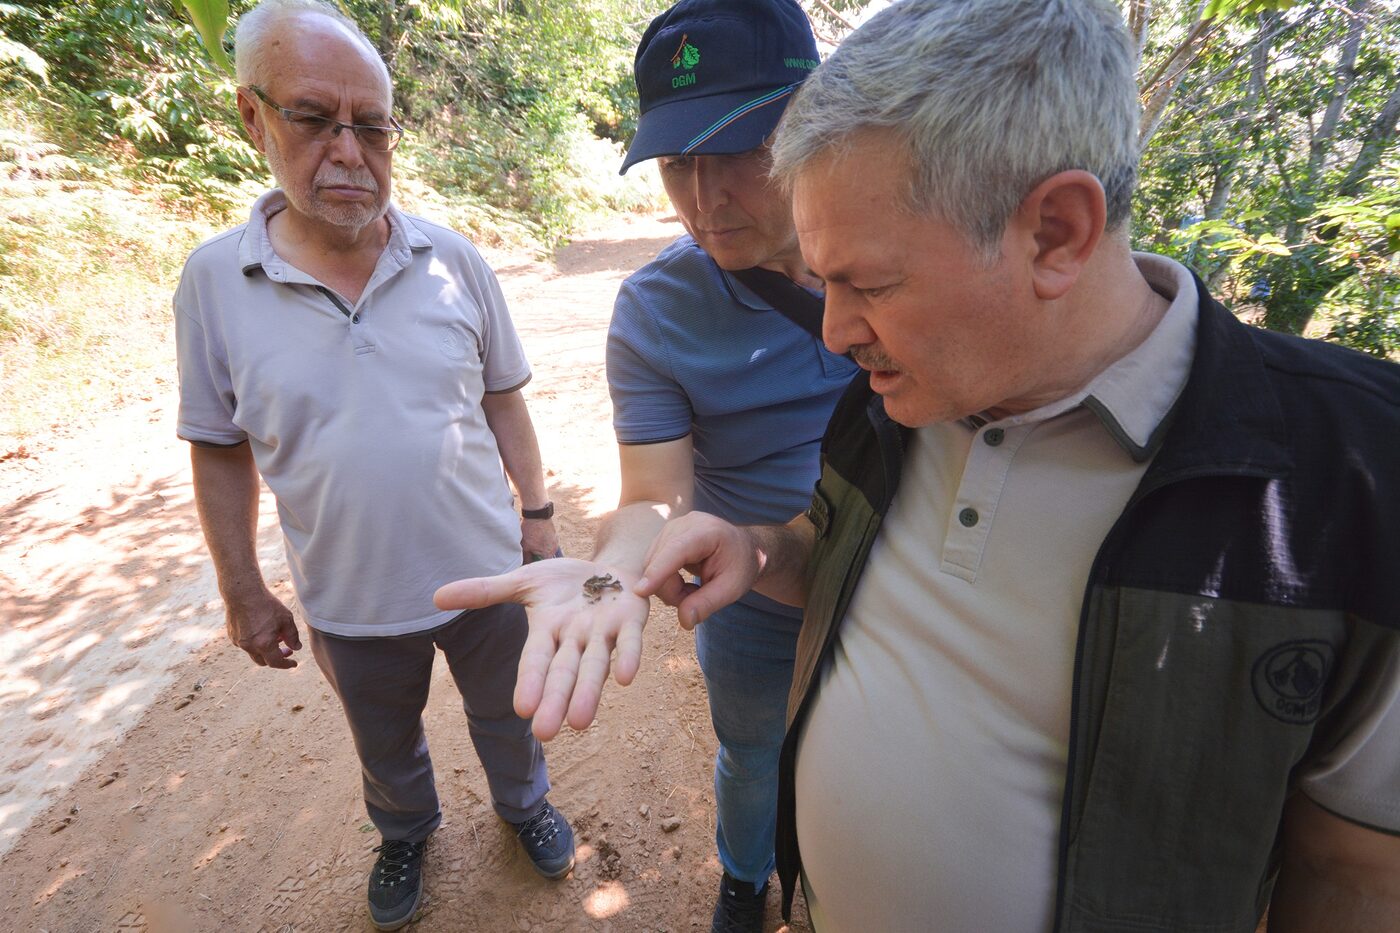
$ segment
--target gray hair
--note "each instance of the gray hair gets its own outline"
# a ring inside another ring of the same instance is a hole
[[[905,0],[883,11],[853,33],[806,81],[786,110],[773,147],[773,177],[788,190],[805,165],[864,130],[889,131],[907,149],[910,165],[909,208],[942,217],[989,258],[996,257],[1006,224],[1026,194],[1047,177],[1072,168],[1094,173],[1106,192],[1108,230],[1126,222],[1137,173],[1139,112],[1134,55],[1119,13],[1110,0]]]
[[[275,27],[287,19],[299,16],[318,15],[326,17],[341,25],[362,43],[379,65],[388,87],[393,88],[387,68],[374,45],[356,23],[332,3],[321,0],[264,0],[238,18],[235,33],[235,57],[236,77],[239,84],[260,84],[265,65],[264,43],[273,33]]]

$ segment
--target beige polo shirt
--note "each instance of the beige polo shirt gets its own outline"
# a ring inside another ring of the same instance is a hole
[[[480,405],[483,393],[509,391],[525,384],[531,374],[494,275],[468,240],[453,231],[388,208],[390,238],[360,299],[352,305],[276,255],[267,235],[267,219],[286,205],[276,189],[257,200],[248,223],[202,244],[187,260],[174,300],[180,384],[178,435],[188,441],[224,445],[249,442],[259,471],[276,498],[294,587],[310,626],[335,635],[396,635],[431,628],[453,616],[431,605],[435,588],[456,578],[503,573],[520,563],[519,525],[496,445]]]
[[[1077,393],[1042,408],[1001,420],[936,424],[913,431],[897,498],[885,519],[802,734],[796,773],[797,828],[811,913],[819,933],[874,931],[1048,931],[1054,907],[1057,835],[1066,761],[1077,623],[1092,560],[1146,470],[1149,442],[1185,385],[1194,349],[1198,296],[1187,269],[1158,256],[1137,255],[1140,270],[1171,306],[1146,340]]]

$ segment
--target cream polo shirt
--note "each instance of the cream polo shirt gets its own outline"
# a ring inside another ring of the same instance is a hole
[[[796,816],[809,909],[820,933],[920,931],[1043,931],[1053,922],[1059,815],[1066,763],[1076,631],[1092,560],[1148,466],[1145,452],[1187,380],[1195,343],[1197,292],[1187,269],[1160,256],[1135,256],[1147,281],[1172,304],[1147,339],[1073,395],[1030,412],[990,422],[978,420],[929,425],[912,433],[898,494],[882,526],[801,736],[796,769]]]
[[[453,617],[430,602],[435,588],[451,580],[508,571],[520,562],[520,529],[496,444],[480,406],[483,393],[518,390],[531,374],[494,275],[468,240],[452,231],[389,207],[390,238],[360,299],[352,305],[276,255],[267,236],[267,219],[286,205],[276,189],[257,200],[248,223],[202,244],[188,258],[174,300],[180,382],[179,437],[215,446],[249,442],[258,470],[276,498],[293,584],[309,625],[327,633],[357,636],[395,635],[428,629]]]

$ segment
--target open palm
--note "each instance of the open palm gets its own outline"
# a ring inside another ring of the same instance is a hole
[[[542,740],[554,738],[566,720],[573,729],[585,729],[593,720],[610,669],[618,685],[629,685],[638,670],[649,600],[631,593],[634,577],[597,562],[561,557],[532,563],[498,576],[460,580],[441,587],[434,596],[435,605],[444,609],[475,609],[506,602],[522,603],[527,609],[529,632],[521,655],[514,698],[515,711],[524,718],[533,717],[533,733]]]

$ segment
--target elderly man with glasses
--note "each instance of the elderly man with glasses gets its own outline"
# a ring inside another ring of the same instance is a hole
[[[524,612],[514,605],[456,614],[433,608],[433,589],[458,577],[495,574],[558,551],[536,438],[521,392],[531,373],[493,274],[466,238],[398,210],[390,202],[392,152],[404,132],[391,114],[391,84],[386,68],[360,30],[332,6],[309,0],[267,0],[240,18],[236,43],[240,116],[280,186],[257,199],[247,223],[198,247],[186,264],[174,301],[180,373],[179,436],[190,442],[196,500],[224,603],[229,637],[260,666],[290,669],[302,644],[291,611],[268,588],[258,568],[255,535],[260,475],[276,497],[292,578],[313,655],[341,701],[362,767],[365,804],[383,839],[367,890],[371,919],[380,930],[409,923],[421,898],[423,846],[441,818],[422,722],[436,650],[442,648],[461,696],[497,814],[512,825],[535,868],[550,879],[564,876],[575,862],[572,830],[546,798],[549,785],[541,746],[512,707],[516,667],[527,630]],[[501,466],[522,499],[519,518]]]

